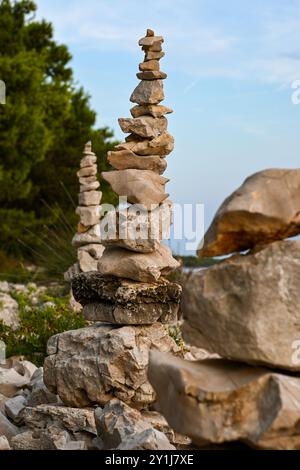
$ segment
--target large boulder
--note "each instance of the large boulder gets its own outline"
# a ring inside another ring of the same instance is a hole
[[[107,172],[102,172],[102,178],[111,185],[114,192],[120,196],[127,197],[128,202],[140,205],[148,210],[153,210],[169,196],[165,191],[165,184],[170,180],[152,171],[146,170],[128,169],[126,170],[118,170]]]
[[[224,442],[240,440],[252,446],[264,449],[282,449],[291,450],[300,448],[300,378],[271,372],[266,369],[249,367],[223,360],[209,360],[197,362],[186,361],[156,352],[151,352],[149,367],[149,379],[157,393],[159,409],[165,416],[170,426],[175,430],[190,437],[195,444],[202,446],[212,443],[219,444]]]
[[[300,169],[269,169],[257,173],[247,178],[243,184],[230,196],[225,200],[217,212],[204,238],[204,245],[198,251],[199,256],[217,256],[245,250],[258,245],[290,237],[300,233]]]
[[[112,449],[129,450],[154,449],[165,450],[175,450],[164,433],[154,428],[149,420],[145,419],[139,411],[132,408],[117,399],[114,399],[107,403],[103,409],[97,408],[95,412],[95,419],[99,438],[102,443],[102,448],[106,450]]]
[[[75,299],[84,306],[83,313],[86,319],[90,321],[101,321],[119,324],[151,324],[157,321],[164,323],[176,322],[179,308],[179,303],[182,290],[180,285],[162,279],[156,283],[151,284],[132,281],[114,277],[106,277],[96,272],[78,274],[72,281],[72,288]]]
[[[300,240],[288,240],[275,242],[254,253],[245,255],[236,255],[208,269],[190,275],[184,285],[182,300],[182,310],[185,321],[183,327],[184,338],[190,343],[225,357],[250,363],[262,364],[296,371],[300,370],[299,344],[300,334],[300,312],[299,308],[300,296]]]
[[[155,394],[147,379],[147,373],[149,350],[154,347],[161,351],[179,354],[179,348],[170,336],[163,325],[157,323],[150,326],[126,327],[116,327],[99,323],[85,328],[66,332],[53,336],[48,343],[48,356],[45,361],[44,370],[44,381],[51,392],[59,395],[65,405],[73,407],[83,407],[96,404],[103,405],[115,396],[128,404],[137,408],[144,408],[155,400]]]
[[[115,247],[107,247],[98,263],[98,270],[101,274],[106,275],[129,279],[136,281],[150,283],[158,281],[160,277],[169,274],[180,266],[180,263],[172,256],[172,252],[167,246],[160,244],[155,252],[149,253],[135,253],[123,248]]]

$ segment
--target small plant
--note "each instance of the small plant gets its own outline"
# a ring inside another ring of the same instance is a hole
[[[42,300],[49,303],[38,306],[31,306],[28,297],[22,293],[16,293],[14,297],[18,301],[20,323],[18,327],[14,330],[0,321],[0,338],[6,345],[6,349],[7,357],[18,355],[24,356],[35,364],[41,366],[47,354],[46,349],[48,339],[54,335],[68,330],[77,329],[85,326],[85,322],[81,314],[75,313],[68,308],[68,297],[58,298],[46,294]]]
[[[170,337],[174,340],[177,345],[181,350],[182,354],[184,354],[187,350],[183,339],[181,330],[179,326],[177,325],[173,325],[175,326],[169,326],[168,329],[168,333]]]

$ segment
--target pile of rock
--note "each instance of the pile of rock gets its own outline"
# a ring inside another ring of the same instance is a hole
[[[245,254],[235,254],[210,268],[190,275],[183,289],[182,308],[185,319],[183,329],[185,339],[192,344],[218,354],[227,359],[211,360],[193,363],[154,354],[150,366],[150,380],[158,394],[161,409],[172,427],[191,437],[199,445],[238,440],[259,448],[282,449],[300,449],[300,380],[298,376],[300,369],[300,316],[299,309],[300,261],[300,241],[283,239],[300,233],[300,170],[272,169],[260,172],[248,178],[240,188],[224,201],[206,234],[198,254],[206,256],[223,255],[238,251],[250,250]],[[175,400],[178,413],[172,413]],[[268,369],[254,366],[266,365]]]
[[[97,271],[97,264],[102,255],[104,248],[101,244],[100,229],[99,225],[101,208],[100,204],[102,196],[101,192],[97,191],[100,186],[97,176],[97,157],[92,150],[92,145],[89,141],[85,146],[82,158],[80,164],[80,169],[77,174],[80,183],[79,202],[76,212],[80,218],[77,228],[77,232],[72,241],[73,246],[77,247],[77,256],[78,260],[65,274],[65,280],[70,281],[74,276],[80,272],[84,272]]]
[[[45,382],[52,393],[59,395],[66,406],[84,407],[96,404],[104,406],[115,397],[138,410],[146,410],[155,400],[155,393],[147,378],[147,372],[150,348],[180,356],[181,350],[169,334],[168,325],[177,321],[181,291],[181,286],[162,277],[179,266],[169,249],[160,242],[171,223],[171,205],[164,188],[167,179],[159,175],[167,167],[164,158],[173,148],[173,138],[166,132],[167,122],[163,114],[172,111],[159,104],[163,97],[162,79],[166,77],[159,69],[159,59],[164,55],[160,48],[164,38],[154,36],[153,31],[147,30],[147,36],[140,41],[145,53],[145,62],[139,66],[142,72],[137,75],[142,80],[130,98],[140,104],[131,110],[135,118],[119,120],[123,130],[131,133],[126,142],[116,147],[108,156],[110,163],[117,169],[103,174],[106,181],[110,182],[115,192],[122,198],[126,197],[131,206],[109,212],[101,222],[101,240],[106,249],[98,263],[98,272],[80,273],[72,279],[72,288],[75,299],[83,305],[83,315],[92,323],[87,328],[65,332],[51,338],[48,344],[48,356],[45,362]],[[106,232],[105,225],[111,226]],[[125,237],[122,232],[125,226]]]

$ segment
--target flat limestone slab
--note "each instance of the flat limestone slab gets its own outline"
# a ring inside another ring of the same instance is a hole
[[[182,289],[180,285],[164,280],[152,284],[129,281],[118,278],[111,277],[111,278],[104,277],[99,273],[92,272],[90,273],[82,273],[76,276],[72,282],[72,288],[75,299],[84,306],[83,313],[86,320],[108,322],[116,324],[151,324],[159,321],[162,323],[172,323],[176,322],[178,318],[179,304]]]

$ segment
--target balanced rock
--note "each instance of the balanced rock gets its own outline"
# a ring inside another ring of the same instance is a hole
[[[150,115],[156,118],[161,117],[165,115],[173,112],[173,110],[165,106],[161,105],[137,105],[130,109],[130,111],[132,116],[135,118],[145,115]]]
[[[78,233],[74,236],[72,241],[72,245],[76,247],[80,247],[89,244],[99,244],[101,243],[100,232],[100,225],[99,224],[92,226],[90,229],[83,233]]]
[[[155,394],[147,379],[147,373],[149,350],[154,347],[161,351],[179,354],[179,348],[167,332],[163,325],[155,324],[148,326],[132,326],[118,327],[99,323],[85,328],[66,332],[53,336],[48,343],[48,356],[45,361],[44,370],[45,383],[51,392],[59,395],[65,405],[78,408],[96,404],[103,405],[115,396],[126,403],[137,408],[142,408],[146,407],[155,400]]]
[[[153,138],[158,136],[162,134],[166,131],[168,123],[166,117],[155,118],[151,116],[143,116],[136,118],[121,118],[118,120],[121,128],[124,133],[133,133],[142,137],[149,138]]]
[[[190,436],[194,443],[201,446],[211,443],[220,443],[239,440],[256,447],[264,449],[291,450],[300,448],[300,433],[299,429],[300,409],[300,378],[271,372],[266,369],[249,367],[223,360],[211,360],[196,362],[191,362],[153,351],[150,355],[149,371],[148,376],[157,394],[159,407],[172,428],[183,434]],[[176,413],[174,413],[174,403],[176,403]]]
[[[115,169],[120,170],[129,169],[148,170],[160,174],[164,173],[167,166],[167,162],[162,158],[158,155],[144,156],[139,156],[128,150],[120,150],[118,151],[114,151],[108,152],[108,161]]]
[[[225,200],[217,212],[212,223],[204,237],[204,246],[197,252],[201,256],[217,256],[248,249],[258,245],[294,236],[300,233],[300,169],[269,169],[257,173],[251,176],[230,196]]]
[[[188,342],[226,357],[250,363],[264,364],[289,370],[300,371],[300,359],[297,355],[297,342],[300,338],[300,313],[299,309],[300,295],[299,289],[300,281],[300,240],[288,240],[271,243],[261,250],[251,254],[234,256],[214,266],[190,276],[183,289],[182,309],[185,320],[183,327],[184,335]]]
[[[159,245],[158,249],[152,253],[136,253],[117,247],[110,247],[106,248],[98,264],[98,271],[104,275],[112,275],[118,277],[144,282],[155,282],[159,279],[161,275],[167,275],[180,266],[180,263],[175,259],[173,257],[170,249],[163,245]]]
[[[141,141],[135,140],[119,144],[119,145],[114,148],[117,150],[129,150],[139,155],[159,155],[163,157],[169,154],[173,151],[174,145],[174,139],[167,131],[165,133],[151,140],[145,140]]]
[[[160,47],[164,40],[162,36],[148,36],[147,34],[147,36],[139,40],[139,45],[145,47],[145,48],[149,48],[157,45],[157,43]]]
[[[152,324],[157,321],[164,323],[174,323],[177,319],[181,294],[181,288],[178,284],[163,280],[151,284],[131,281],[114,277],[109,278],[101,276],[101,273],[92,272],[78,275],[72,280],[72,289],[74,297],[78,302],[84,306],[83,313],[87,321],[99,321],[108,322],[116,324]]]
[[[78,206],[76,210],[76,215],[77,213],[80,217],[80,222],[86,227],[87,227],[98,224],[99,223],[100,211],[100,207],[98,206],[91,206],[87,207],[83,206]]]
[[[130,99],[131,102],[143,105],[148,104],[157,104],[164,100],[163,82],[160,80],[152,80],[150,81],[141,81],[137,87],[136,87],[131,96]]]
[[[143,170],[127,169],[129,170],[119,170],[108,172],[103,172],[102,175],[103,179],[110,183],[114,192],[115,192],[120,196],[126,196],[129,203],[139,204],[152,211],[159,204],[169,196],[165,191],[165,185],[169,180],[151,171]]]
[[[85,192],[79,193],[79,205],[82,206],[95,206],[100,204],[102,193],[98,191],[89,191]]]

